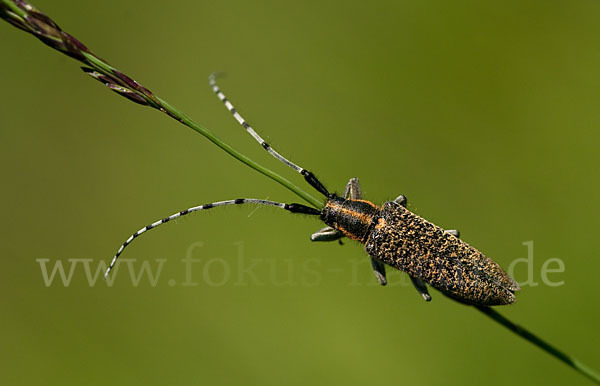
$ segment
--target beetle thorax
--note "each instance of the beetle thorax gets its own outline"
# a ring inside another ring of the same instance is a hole
[[[374,204],[368,201],[351,199],[346,199],[338,197],[333,197],[328,200],[322,211],[321,216],[322,221],[328,225],[344,233],[345,236],[359,241],[363,243],[367,240],[373,226],[380,213],[380,208]]]

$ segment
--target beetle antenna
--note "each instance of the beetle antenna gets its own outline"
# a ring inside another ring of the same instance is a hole
[[[224,104],[227,109],[232,113],[234,117],[258,143],[270,154],[278,160],[301,174],[304,178],[311,186],[324,195],[329,198],[331,195],[325,187],[316,177],[313,173],[295,164],[284,157],[269,145],[247,122],[237,111],[236,109],[223,93],[216,83],[216,78],[218,74],[214,73],[209,76],[209,83],[216,95]]]
[[[292,213],[297,213],[311,215],[318,215],[322,214],[319,210],[300,204],[295,203],[289,204],[259,199],[243,198],[245,199],[238,199],[215,202],[189,208],[157,221],[144,227],[133,234],[123,243],[116,253],[105,273],[104,277],[106,278],[116,263],[118,258],[126,247],[133,242],[133,240],[143,233],[170,221],[197,211],[208,209],[220,206],[244,204],[255,204],[272,206],[287,210]]]

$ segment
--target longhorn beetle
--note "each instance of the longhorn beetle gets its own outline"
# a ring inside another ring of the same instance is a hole
[[[328,199],[321,211],[298,203],[288,204],[265,200],[245,198],[215,202],[186,209],[144,227],[129,237],[118,250],[105,273],[106,278],[125,248],[142,233],[187,214],[220,206],[250,203],[277,207],[295,213],[318,216],[327,226],[310,235],[312,241],[334,241],[347,237],[361,242],[370,256],[374,274],[381,285],[387,285],[385,268],[386,264],[407,273],[416,289],[426,301],[430,301],[427,284],[456,300],[463,303],[483,306],[512,304],[515,300],[514,292],[520,290],[517,283],[496,263],[473,247],[461,240],[457,230],[445,230],[406,209],[407,198],[402,195],[380,207],[363,199],[360,185],[357,178],[349,179],[342,198],[328,191],[313,173],[293,163],[281,155],[261,138],[237,111],[220,89],[213,73],[210,77],[210,85],[217,96],[234,117],[261,146],[274,157],[302,175],[307,183]]]

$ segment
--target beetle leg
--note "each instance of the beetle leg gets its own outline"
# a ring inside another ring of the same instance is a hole
[[[379,283],[384,287],[387,283],[385,268],[385,264],[373,258],[371,258],[371,263],[375,276]]]
[[[310,236],[311,241],[333,241],[338,240],[344,237],[344,233],[328,226],[321,229],[314,233]]]
[[[358,178],[351,178],[348,182],[345,188],[344,194],[344,198],[349,199],[362,199],[362,191]]]
[[[455,230],[445,230],[445,234],[446,233],[450,234],[458,238],[460,238],[460,233],[459,231],[454,229]]]
[[[431,301],[431,297],[428,292],[428,290],[425,283],[419,278],[415,277],[409,275],[410,278],[412,283],[415,288],[421,295],[425,301]]]
[[[395,203],[399,204],[403,207],[406,207],[407,202],[407,198],[403,195],[399,195],[394,201]]]

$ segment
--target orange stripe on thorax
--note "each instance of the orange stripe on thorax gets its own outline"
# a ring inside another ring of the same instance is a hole
[[[336,229],[344,233],[345,236],[362,242],[366,239],[367,233],[374,219],[380,213],[380,208],[371,202],[364,200],[347,200],[339,198],[335,198],[328,201],[323,211],[322,219],[326,223]]]

